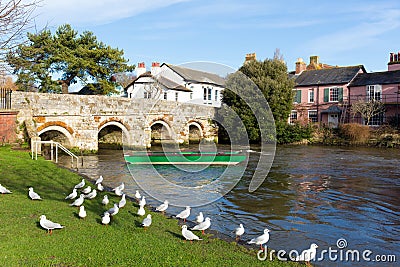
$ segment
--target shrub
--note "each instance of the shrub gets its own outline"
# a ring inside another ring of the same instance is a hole
[[[276,125],[277,141],[278,144],[285,144],[299,142],[305,139],[309,140],[312,136],[313,132],[312,124],[302,125],[298,123],[291,125],[292,124],[282,123],[277,123]]]
[[[341,137],[355,144],[362,144],[366,143],[369,139],[370,135],[370,131],[369,126],[367,126],[355,123],[351,123],[347,124],[341,124],[339,133]]]

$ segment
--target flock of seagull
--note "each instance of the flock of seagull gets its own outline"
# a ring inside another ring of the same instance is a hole
[[[95,183],[96,188],[92,188],[90,184],[85,188],[86,181],[82,178],[81,182],[75,185],[72,191],[64,200],[74,200],[70,205],[71,206],[79,207],[78,217],[84,219],[87,215],[84,205],[85,199],[94,199],[97,195],[97,191],[103,191],[104,187],[102,184],[104,178],[100,176]],[[187,240],[191,242],[194,240],[203,240],[198,236],[191,231],[200,231],[205,235],[205,230],[209,229],[211,225],[211,220],[208,216],[204,218],[203,212],[199,212],[195,220],[197,224],[189,230],[186,224],[182,225],[182,236]],[[117,196],[121,196],[120,202],[114,203],[112,207],[103,213],[101,220],[101,224],[108,225],[111,221],[111,217],[115,216],[126,204],[126,194],[122,193],[125,187],[123,181],[120,185],[112,189]],[[58,223],[53,222],[47,219],[45,215],[40,215],[40,226],[45,229],[51,234],[53,229],[61,229],[65,227]],[[260,249],[264,250],[263,245],[269,241],[269,229],[265,229],[263,234],[246,242],[249,244],[253,244],[260,245]],[[309,261],[314,259],[315,257],[317,245],[313,243],[309,249],[304,251],[296,260],[301,261]],[[146,198],[140,194],[137,189],[135,193],[135,198],[139,205],[137,215],[144,216],[145,212]],[[188,205],[184,210],[174,216],[179,219],[183,219],[184,224],[191,213],[191,209]],[[162,204],[156,207],[154,211],[165,213],[169,206],[169,201],[165,200]],[[141,224],[145,230],[152,225],[152,217],[150,213],[143,220]],[[245,229],[242,223],[235,230],[236,241],[240,240],[241,236],[245,233]],[[32,187],[29,187],[28,196],[33,200],[42,200],[39,194],[34,191]],[[0,184],[0,194],[10,194],[12,192]],[[104,195],[101,203],[105,206],[109,204],[109,200],[108,195]],[[313,255],[313,257],[304,258],[304,255]],[[79,189],[81,191],[77,199]]]

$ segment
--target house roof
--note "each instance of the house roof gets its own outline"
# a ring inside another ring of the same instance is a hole
[[[362,64],[357,66],[340,67],[328,68],[330,69],[309,70],[303,71],[295,80],[297,86],[323,85],[332,84],[345,84],[350,82],[356,76],[360,69],[364,72],[366,72]]]
[[[182,77],[187,81],[194,81],[204,83],[208,83],[222,86],[223,85],[225,84],[225,79],[216,74],[200,71],[188,68],[180,67],[173,65],[163,63],[163,65],[165,64],[175,72]]]
[[[395,70],[397,71],[388,71],[382,72],[366,73],[358,74],[355,78],[350,84],[349,87],[362,86],[380,84],[400,84],[400,70]]]
[[[148,81],[146,82],[141,82],[140,79],[140,78],[144,77],[148,77],[152,78],[153,82],[157,81],[162,85],[171,90],[182,91],[188,92],[192,92],[192,90],[173,81],[163,76],[156,77],[152,76],[150,72],[147,72],[141,75],[132,82],[128,87],[133,84],[135,83],[149,83]]]

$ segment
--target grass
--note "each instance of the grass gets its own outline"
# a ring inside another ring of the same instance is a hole
[[[7,146],[0,148],[0,183],[14,193],[0,196],[0,266],[288,266],[297,266],[297,264],[275,261],[259,261],[256,256],[257,250],[250,250],[233,242],[212,238],[211,234],[203,236],[204,240],[192,243],[184,242],[177,220],[164,217],[159,213],[152,212],[153,224],[145,231],[140,225],[143,218],[136,215],[137,205],[131,201],[113,218],[108,226],[102,225],[100,215],[107,209],[100,203],[104,194],[108,194],[110,198],[109,208],[121,199],[110,192],[101,192],[95,199],[85,200],[84,205],[87,211],[87,216],[84,220],[78,217],[78,208],[68,206],[71,201],[63,200],[72,190],[73,186],[81,181],[82,177],[43,159],[31,160],[29,153],[25,151],[16,151]],[[44,213],[48,219],[65,225],[65,229],[56,229],[51,236],[39,226],[39,218]],[[28,196],[28,189],[31,185],[44,201],[32,201]]]

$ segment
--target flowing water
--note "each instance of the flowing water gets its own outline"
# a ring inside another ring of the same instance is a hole
[[[212,219],[212,229],[230,236],[239,223],[243,223],[246,231],[242,238],[246,241],[261,234],[265,227],[271,230],[268,246],[276,250],[282,249],[288,252],[294,249],[300,252],[314,243],[318,244],[318,252],[336,248],[338,260],[330,260],[328,253],[324,255],[324,261],[315,263],[316,266],[340,266],[344,265],[355,266],[396,266],[392,263],[365,262],[361,257],[362,251],[371,250],[370,259],[377,255],[396,255],[397,264],[400,260],[400,154],[398,150],[392,149],[322,147],[318,146],[277,146],[274,162],[267,178],[256,192],[249,193],[248,187],[258,159],[257,148],[253,148],[254,152],[249,154],[249,160],[247,168],[238,184],[226,195],[207,205],[193,208],[189,219],[193,220],[200,210]],[[83,168],[78,168],[80,172],[94,179],[103,176],[105,185],[112,187],[124,182],[126,186],[126,193],[132,195],[139,188],[131,173],[142,183],[151,172],[146,173],[146,167],[125,164],[122,150],[101,150],[98,155],[84,157]],[[188,174],[172,166],[156,166],[156,170],[174,184],[196,185],[221,174],[225,167],[210,167],[202,171],[200,175]],[[360,254],[360,262],[346,261],[344,255],[341,262],[339,252],[344,253],[349,250],[358,250]],[[170,215],[178,214],[183,208],[171,206],[168,210]],[[150,186],[155,190],[168,191],[164,186],[155,183]],[[340,238],[345,239],[348,246],[338,248],[337,243]],[[161,202],[149,197],[149,204],[155,206]],[[69,167],[70,161],[65,157],[64,164]]]

